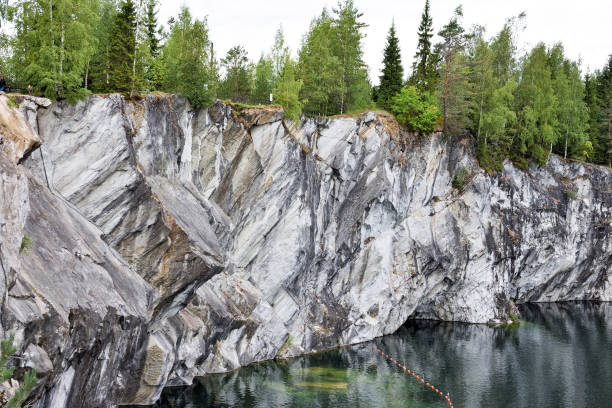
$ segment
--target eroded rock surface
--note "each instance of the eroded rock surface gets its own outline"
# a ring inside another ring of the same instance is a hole
[[[32,175],[28,169],[14,163],[22,158],[8,156],[4,150],[0,152],[0,338],[5,338],[12,331],[21,356],[16,373],[19,379],[27,367],[38,367],[39,381],[31,396],[35,407],[105,407],[122,398],[123,392],[131,393],[128,380],[137,374],[144,358],[144,348],[147,338],[148,309],[151,289],[101,237],[101,231],[60,196],[56,196],[41,179]],[[23,117],[16,116],[15,129],[27,129],[28,134],[33,131]]]
[[[220,102],[207,109],[193,110],[184,98],[151,96],[134,103],[115,95],[93,96],[75,106],[59,103],[38,111],[37,124],[42,146],[30,155],[15,172],[3,171],[2,194],[23,204],[3,222],[19,234],[43,235],[60,227],[33,221],[29,214],[43,214],[30,209],[32,192],[46,196],[73,217],[85,216],[92,224],[67,224],[76,231],[100,229],[90,242],[107,246],[108,253],[125,262],[120,273],[106,270],[109,261],[91,262],[111,276],[94,283],[101,286],[110,279],[119,298],[94,293],[100,286],[88,288],[89,297],[104,296],[95,312],[100,315],[113,304],[119,310],[132,306],[133,323],[116,334],[125,341],[125,368],[119,364],[106,384],[86,387],[73,385],[80,368],[64,363],[62,370],[48,374],[48,392],[67,397],[54,406],[78,406],[70,398],[73,392],[84,393],[95,402],[98,394],[113,390],[105,404],[147,404],[156,400],[164,386],[188,383],[205,373],[229,371],[256,361],[296,355],[367,340],[396,331],[409,317],[484,323],[506,319],[514,302],[577,300],[612,301],[612,176],[609,169],[551,158],[547,166],[523,171],[506,162],[503,171],[491,176],[478,168],[470,141],[434,135],[421,139],[405,133],[387,116],[367,113],[354,117],[307,119],[296,125],[286,121],[278,108],[251,108],[238,111]],[[19,288],[26,295],[36,290],[44,266],[34,261],[21,263],[18,270],[32,269],[30,284]],[[76,244],[49,240],[47,262],[59,262],[63,245],[71,255]],[[10,251],[2,249],[8,262],[19,263],[18,239],[3,233]],[[452,188],[453,175],[466,167],[472,172],[462,193]],[[66,292],[82,291],[70,282],[59,290],[52,281],[44,285],[70,299]],[[120,279],[137,282],[144,288],[127,297],[122,288],[130,287]],[[70,307],[87,315],[95,307],[84,300]],[[32,344],[48,353],[44,344],[19,340],[23,351]],[[93,328],[81,338],[98,339]],[[46,406],[49,397],[39,396],[39,406]],[[55,371],[59,356],[49,356]],[[52,213],[58,220],[66,219],[65,213]],[[133,368],[131,378],[121,374]],[[67,273],[54,268],[52,275]],[[26,337],[33,330],[23,326]],[[72,240],[68,232],[59,235]]]

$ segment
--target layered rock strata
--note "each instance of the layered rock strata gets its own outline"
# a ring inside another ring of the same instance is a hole
[[[422,138],[403,132],[388,115],[366,113],[352,117],[306,119],[296,125],[285,119],[282,110],[273,107],[241,109],[219,102],[207,109],[193,109],[182,96],[150,96],[136,102],[114,95],[93,96],[73,106],[61,102],[39,109],[32,131],[43,143],[24,158],[3,161],[3,208],[19,208],[5,221],[3,257],[16,276],[32,276],[23,285],[10,284],[17,297],[50,290],[48,311],[26,318],[23,306],[7,309],[3,330],[18,329],[21,350],[36,346],[50,357],[50,375],[35,398],[37,406],[77,406],[74,395],[85,395],[99,406],[152,403],[164,386],[190,383],[195,376],[232,370],[252,362],[307,353],[366,340],[394,332],[410,317],[483,323],[507,319],[513,303],[573,300],[612,301],[612,175],[609,169],[551,158],[546,166],[521,170],[507,162],[500,173],[489,175],[478,167],[470,140],[434,135]],[[97,318],[77,319],[87,333],[78,338],[103,348],[121,344],[118,354],[102,358],[89,348],[70,344],[50,355],[49,344],[32,333],[65,324],[54,320],[31,329],[27,323],[63,314],[60,310]],[[83,385],[68,378],[86,370],[69,363],[79,349],[84,364],[109,360],[107,371]],[[62,284],[82,266],[69,264],[66,252],[97,267]],[[22,235],[32,236],[31,260],[17,252]],[[452,185],[459,171],[469,175],[464,186]],[[125,328],[115,329],[118,316],[131,316]],[[65,400],[49,405],[50,395],[61,395]],[[68,304],[55,305],[53,295]],[[97,402],[104,392],[112,397]],[[48,234],[48,243],[37,245]]]

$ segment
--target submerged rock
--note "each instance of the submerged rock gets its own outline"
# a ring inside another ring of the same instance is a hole
[[[514,303],[571,300],[612,300],[612,175],[609,169],[551,158],[547,166],[520,170],[508,162],[500,173],[491,176],[478,168],[470,141],[434,135],[422,139],[403,132],[391,117],[367,113],[353,117],[306,119],[296,125],[284,120],[283,111],[273,107],[237,109],[219,102],[207,109],[193,110],[185,98],[149,96],[135,103],[113,96],[93,96],[73,106],[59,102],[37,112],[38,132],[43,143],[19,166],[6,162],[0,191],[16,209],[5,221],[3,252],[17,275],[31,276],[11,289],[18,297],[41,296],[47,311],[29,316],[24,305],[11,307],[2,329],[20,329],[19,348],[39,364],[52,363],[43,389],[35,397],[37,406],[79,406],[72,397],[79,394],[94,406],[155,402],[164,386],[190,383],[195,376],[232,370],[256,361],[302,354],[367,340],[396,331],[409,317],[483,323],[506,320],[514,310]],[[23,230],[34,240],[33,258],[25,262],[17,252]],[[65,346],[59,349],[34,337],[53,328]],[[462,192],[453,188],[453,178],[458,171],[470,173]],[[83,328],[75,342],[66,344],[70,332],[64,320]],[[45,318],[45,323],[30,327],[28,322]],[[112,361],[100,373],[99,361]],[[40,248],[35,242],[50,237]],[[70,363],[78,355],[82,365]]]

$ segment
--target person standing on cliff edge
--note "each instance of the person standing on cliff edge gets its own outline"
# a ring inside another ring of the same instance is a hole
[[[0,91],[6,91],[6,83],[5,79],[3,75],[0,75]]]

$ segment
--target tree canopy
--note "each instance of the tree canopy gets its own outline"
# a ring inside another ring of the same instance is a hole
[[[26,89],[31,83],[34,93],[54,99],[77,101],[89,93],[120,92],[131,98],[152,91],[184,94],[195,107],[210,105],[217,98],[252,104],[281,104],[288,117],[297,122],[301,114],[325,116],[378,108],[392,111],[405,127],[422,134],[441,129],[447,137],[473,136],[481,166],[489,170],[500,169],[505,158],[524,166],[529,159],[543,165],[552,152],[569,159],[585,160],[612,166],[612,54],[602,69],[587,73],[582,72],[580,62],[569,59],[562,44],[538,44],[524,52],[517,47],[519,32],[524,28],[525,14],[508,19],[502,30],[489,37],[483,26],[464,27],[462,8],[458,6],[448,22],[435,29],[430,0],[425,0],[415,38],[417,45],[408,79],[405,83],[400,44],[399,30],[406,22],[406,16],[395,16],[384,44],[380,44],[383,62],[377,85],[373,87],[364,58],[363,44],[367,27],[364,16],[353,0],[340,0],[330,9],[324,8],[310,23],[297,50],[290,49],[280,24],[271,40],[270,48],[252,61],[246,49],[239,44],[215,54],[206,17],[196,19],[185,6],[166,22],[158,22],[158,0],[6,0],[0,8],[0,27],[10,26],[11,30],[0,30],[0,69],[11,88]]]
[[[395,23],[392,23],[387,38],[387,44],[384,51],[383,68],[380,78],[380,84],[376,92],[376,101],[378,105],[385,109],[390,109],[391,101],[395,95],[399,93],[404,83],[403,74],[403,68],[401,60],[401,53],[399,45],[399,40],[396,34]]]

